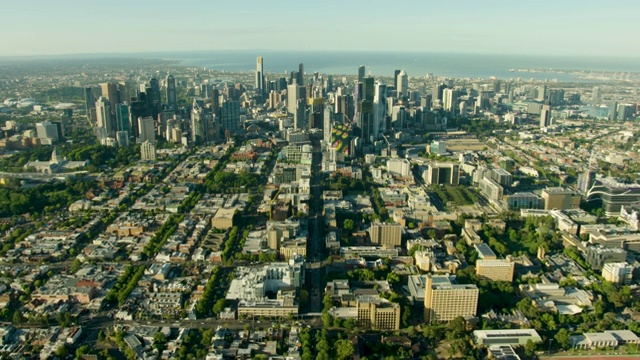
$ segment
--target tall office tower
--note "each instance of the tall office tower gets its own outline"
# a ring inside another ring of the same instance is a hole
[[[365,76],[365,67],[364,65],[360,65],[358,68],[358,82],[363,82],[363,80]]]
[[[448,88],[443,90],[443,110],[450,112],[454,112],[454,113],[458,110],[457,105],[459,96],[459,92],[455,90]]]
[[[131,128],[130,134],[135,137],[139,137],[139,131],[137,118],[142,117],[147,117],[151,115],[147,107],[146,101],[145,101],[144,96],[142,100],[132,101],[129,110],[129,123]],[[142,96],[145,93],[141,93]]]
[[[208,132],[207,126],[207,122],[204,115],[204,110],[197,101],[194,100],[192,108],[190,120],[191,136],[191,141],[197,144],[201,144],[205,143],[206,139],[206,135]]]
[[[306,128],[307,124],[307,105],[303,99],[298,99],[300,100],[296,100],[296,107],[294,113],[294,130],[302,129]]]
[[[333,76],[331,75],[327,75],[327,77],[324,86],[327,92],[333,92],[334,89],[333,84]]]
[[[225,100],[221,105],[220,130],[226,133],[227,130],[232,134],[236,132],[241,129],[240,118],[240,103],[237,101],[233,101]]]
[[[129,88],[131,84],[129,82],[123,81],[125,82],[120,82],[116,84],[117,89],[118,93],[118,97],[119,103],[128,103],[131,101]]]
[[[352,121],[354,116],[354,110],[353,97],[349,95],[339,95],[336,99],[336,113],[342,114],[344,118],[348,119],[347,122]]]
[[[98,98],[95,104],[96,112],[96,125],[98,129],[104,129],[104,132],[100,132],[99,134],[104,134],[104,135],[113,137],[115,134],[115,127],[113,123],[112,113],[111,109],[111,105],[109,101],[104,95]]]
[[[407,73],[403,70],[398,74],[397,84],[396,82],[397,96],[399,98],[406,98],[408,95],[408,77]]]
[[[85,87],[84,90],[85,108],[87,119],[88,117],[91,121],[91,113],[92,113],[91,109],[95,109],[95,99],[92,87]]]
[[[216,89],[212,89],[210,93],[211,106],[212,112],[216,117],[220,117],[220,94],[218,90]]]
[[[405,106],[396,105],[392,107],[392,114],[391,119],[392,127],[395,129],[404,129],[407,122],[407,112]]]
[[[373,102],[368,100],[363,100],[358,104],[359,111],[356,115],[356,119],[357,125],[360,130],[360,137],[363,144],[371,144],[375,140],[374,135],[374,121],[373,106]]]
[[[548,90],[546,85],[542,85],[537,87],[536,98],[539,101],[545,101],[547,100]]]
[[[130,112],[129,110],[129,106],[125,104],[116,104],[116,125],[117,131],[125,131],[129,132],[130,130],[129,116]]]
[[[395,223],[382,223],[378,221],[373,222],[369,230],[371,242],[373,244],[382,246],[387,249],[392,249],[401,246],[402,230],[402,225]]]
[[[258,58],[257,56],[257,64],[255,84],[256,93],[260,98],[264,97],[265,93],[265,82],[263,64],[263,59],[260,55]]]
[[[161,108],[161,96],[159,83],[156,77],[152,77],[149,82],[149,87],[147,87],[147,95],[151,101],[149,103],[152,117],[156,118],[160,112]],[[150,92],[149,90],[150,87]]]
[[[550,105],[548,104],[544,104],[542,108],[540,115],[540,122],[539,124],[541,128],[547,127],[551,125],[551,114]]]
[[[138,124],[139,132],[138,142],[143,143],[148,141],[151,142],[156,142],[155,133],[155,120],[151,117],[142,117],[138,119]]]
[[[176,110],[177,108],[176,82],[175,78],[173,75],[169,74],[166,79],[166,95],[168,108],[171,110]]]
[[[283,77],[280,77],[276,82],[276,90],[279,92],[283,91],[281,90],[286,90],[287,88],[288,82],[287,84],[287,79]]]
[[[373,131],[374,139],[378,138],[380,134],[386,132],[386,122],[387,112],[386,95],[387,89],[386,85],[378,81],[375,85],[375,91],[373,101]]]
[[[601,89],[597,86],[593,88],[592,93],[592,103],[596,105],[598,104],[601,98]]]
[[[444,90],[447,86],[443,83],[436,85],[432,90],[432,103],[433,105],[437,104],[441,102],[443,97],[443,92]]]
[[[479,291],[476,285],[470,284],[454,284],[449,275],[434,275],[428,274],[425,283],[424,308],[424,319],[426,323],[437,322],[448,322],[459,316],[465,317],[468,316],[474,317],[476,315]]]
[[[287,109],[289,113],[294,114],[296,113],[298,97],[299,89],[298,91],[299,86],[296,84],[291,84],[287,86]]]
[[[111,82],[103,83],[100,84],[102,92],[102,96],[106,98],[109,102],[112,108],[110,109],[112,113],[115,113],[115,105],[121,102],[119,96],[117,85],[117,83]]]
[[[304,67],[303,63],[300,63],[297,75],[297,82],[299,86],[303,86],[305,85],[304,78]]]
[[[394,79],[393,84],[392,86],[396,87],[397,85],[398,77],[401,71],[401,70],[396,69],[394,72]]]
[[[324,98],[314,98],[309,100],[310,109],[309,114],[309,129],[324,129]]]
[[[329,146],[332,144],[332,133],[333,123],[335,118],[335,114],[332,110],[330,105],[324,107],[323,133],[323,142]]]
[[[373,102],[375,93],[375,80],[372,76],[368,76],[363,79],[362,84],[362,95],[361,99]]]
[[[140,150],[141,148],[141,160],[146,161],[155,161],[156,159],[156,149],[154,143],[153,143],[149,141],[144,141],[141,145]]]

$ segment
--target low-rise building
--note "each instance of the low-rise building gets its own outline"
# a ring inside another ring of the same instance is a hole
[[[473,331],[473,336],[476,344],[489,346],[492,345],[512,345],[510,346],[525,345],[530,340],[535,343],[541,343],[542,339],[535,329],[500,329],[498,330],[477,330]]]
[[[511,282],[513,280],[515,265],[514,263],[506,259],[492,259],[490,260],[477,260],[476,265],[476,275],[493,281],[506,281]]]

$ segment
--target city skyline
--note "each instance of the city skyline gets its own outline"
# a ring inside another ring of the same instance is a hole
[[[596,1],[558,3],[545,0],[530,4],[514,4],[503,1],[492,1],[481,4],[464,0],[455,4],[443,3],[407,2],[394,9],[385,1],[355,2],[344,3],[330,0],[317,7],[302,6],[290,0],[282,1],[277,4],[260,2],[215,4],[198,1],[177,4],[162,2],[132,4],[117,0],[104,4],[91,4],[75,0],[66,2],[63,10],[58,3],[35,0],[25,4],[4,4],[5,21],[1,24],[0,56],[28,56],[74,54],[136,53],[168,51],[255,50],[261,49],[309,51],[319,50],[469,53],[488,54],[525,54],[569,56],[585,55],[627,57],[640,57],[640,46],[627,40],[640,35],[640,29],[629,27],[638,4],[629,0],[606,4]]]

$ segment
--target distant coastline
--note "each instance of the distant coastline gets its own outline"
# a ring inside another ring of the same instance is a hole
[[[584,76],[593,73],[625,74],[612,79],[623,80],[626,74],[635,74],[634,79],[640,78],[640,59],[573,56],[540,56],[412,52],[309,51],[236,50],[211,51],[150,52],[140,53],[86,54],[39,56],[0,57],[0,63],[27,60],[90,60],[129,59],[166,60],[186,66],[196,66],[219,71],[242,72],[255,70],[255,57],[263,56],[265,73],[280,74],[296,69],[299,63],[304,63],[305,72],[312,73],[316,71],[324,74],[345,75],[355,75],[358,65],[365,65],[367,73],[377,76],[392,76],[395,69],[403,69],[412,77],[420,77],[428,75],[457,78],[486,78],[534,80],[581,82],[593,82],[611,80],[612,77]]]

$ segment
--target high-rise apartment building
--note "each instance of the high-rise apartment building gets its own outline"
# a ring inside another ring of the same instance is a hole
[[[408,76],[407,74],[403,69],[398,75],[396,87],[397,91],[397,97],[400,98],[406,98],[408,95]]]
[[[434,163],[429,165],[428,169],[423,173],[423,177],[425,182],[430,185],[438,185],[442,184],[453,185],[459,185],[459,165],[455,163]]]
[[[256,93],[259,97],[263,97],[265,94],[265,83],[263,63],[263,59],[261,56],[257,57],[256,66],[257,66],[256,70],[256,74],[255,85]]]
[[[479,291],[476,285],[470,284],[454,284],[448,275],[434,275],[428,274],[425,283],[424,310],[424,319],[426,323],[437,322],[448,322],[459,316],[476,316]]]
[[[388,249],[392,249],[396,247],[401,246],[402,230],[402,225],[395,223],[382,223],[378,221],[372,223],[369,232],[372,245],[373,244],[380,245]]]
[[[389,301],[378,296],[362,295],[357,298],[356,303],[358,326],[365,328],[370,328],[380,330],[399,330],[400,326],[400,305]]]
[[[155,146],[152,142],[146,141],[141,144],[140,150],[141,152],[141,160],[146,161],[155,161],[156,159],[156,150]]]
[[[542,106],[542,109],[540,115],[540,121],[539,126],[542,128],[552,125],[550,105],[546,104]]]

